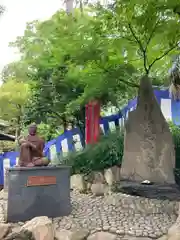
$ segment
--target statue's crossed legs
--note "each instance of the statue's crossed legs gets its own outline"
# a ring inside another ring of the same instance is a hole
[[[44,158],[43,153],[38,152],[31,143],[27,142],[23,142],[21,145],[19,166],[25,167],[42,166],[47,166],[49,164],[49,160],[45,157]],[[39,157],[31,157],[32,155],[32,147],[34,152],[37,151],[37,155],[42,155]]]

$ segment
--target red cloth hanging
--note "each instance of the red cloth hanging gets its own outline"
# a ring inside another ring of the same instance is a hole
[[[98,101],[94,101],[89,103],[86,105],[86,144],[91,144],[97,142],[100,134],[100,128],[99,124],[100,114],[100,103]]]

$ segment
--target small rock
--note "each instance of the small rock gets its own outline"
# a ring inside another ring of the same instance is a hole
[[[115,232],[119,235],[124,235],[125,231],[123,229],[119,229]]]
[[[55,233],[55,239],[60,240],[69,240],[71,236],[71,232],[72,231],[68,230],[62,229],[64,230],[57,230]]]
[[[106,232],[97,232],[93,234],[86,239],[88,240],[115,240],[116,239],[116,235]]]
[[[0,191],[0,199],[7,200],[8,196],[8,192],[3,189],[3,190]]]
[[[146,237],[129,237],[129,235],[127,239],[130,240],[152,240],[150,238]]]
[[[24,229],[29,231],[32,232],[33,235],[36,240],[54,240],[54,234],[55,236],[54,229],[52,222],[48,217],[44,216],[40,217],[36,217],[29,221],[25,224],[23,225],[21,229],[24,230]]]
[[[108,231],[110,228],[110,226],[103,226],[103,230],[106,231]]]
[[[3,209],[1,212],[1,205],[0,208],[0,223],[4,223],[5,221],[5,217],[3,213]]]
[[[105,177],[104,176],[102,172],[93,172],[93,181],[94,185],[96,183],[102,183],[102,184],[106,183]]]
[[[96,184],[92,184],[91,188],[91,192],[92,192],[94,196],[104,196],[107,190],[107,188],[106,184],[98,183],[94,183]]]
[[[33,237],[32,232],[27,231],[29,230],[22,230],[24,229],[20,230],[19,232],[13,232],[9,234],[6,238],[3,239],[5,240],[37,240]]]
[[[18,222],[19,227],[20,226],[23,226],[24,224],[24,222]]]
[[[180,240],[180,232],[177,232],[167,238],[169,240]]]
[[[111,186],[115,183],[120,181],[120,168],[116,166],[114,166],[110,168],[105,170],[104,173],[104,177],[109,186]]]
[[[21,226],[16,224],[17,225],[11,225],[12,233],[19,233],[21,230]]]
[[[89,231],[84,229],[79,229],[81,230],[76,230],[72,231],[71,238],[70,240],[85,240],[89,234]]]
[[[75,231],[71,230],[73,231],[67,230],[57,230],[55,234],[55,238],[58,240],[85,240],[89,234],[89,231],[87,230],[82,229],[78,230],[73,230]]]
[[[156,240],[168,240],[168,237],[165,235],[161,237]]]
[[[109,231],[112,233],[116,233],[117,230],[116,227],[111,227]]]
[[[85,177],[81,174],[74,174],[76,175],[72,175],[70,181],[71,185],[71,189],[75,189],[80,191],[81,192],[85,191],[86,189],[86,184],[84,178]]]
[[[0,223],[0,239],[3,239],[8,233],[10,229],[10,224]]]
[[[92,184],[93,183],[87,182],[86,189],[87,187],[87,191],[89,191],[90,193]]]
[[[171,236],[172,237],[179,235],[179,239],[180,237],[180,225],[176,223],[174,224],[169,228],[168,233],[168,240]]]

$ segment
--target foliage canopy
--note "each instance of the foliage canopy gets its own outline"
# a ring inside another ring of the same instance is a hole
[[[43,22],[35,21],[28,23],[23,36],[17,38],[11,46],[19,49],[22,58],[17,62],[12,63],[5,67],[2,74],[5,87],[8,82],[16,84],[25,84],[22,86],[29,86],[31,94],[25,97],[27,101],[24,100],[22,118],[25,125],[33,121],[49,125],[53,129],[62,124],[66,126],[67,120],[84,128],[84,107],[87,102],[96,99],[100,101],[102,106],[114,105],[120,108],[131,98],[137,94],[139,83],[139,79],[146,74],[151,77],[154,85],[160,86],[167,82],[167,71],[170,67],[172,63],[172,59],[179,54],[179,41],[180,37],[179,18],[179,0],[173,0],[169,1],[163,0],[115,0],[105,7],[99,4],[82,6],[74,10],[73,15],[67,14],[63,11],[58,11],[49,19]]]

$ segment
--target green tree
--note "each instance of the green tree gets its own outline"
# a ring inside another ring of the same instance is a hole
[[[28,97],[29,93],[29,88],[28,84],[20,82],[17,82],[13,80],[9,80],[8,82],[3,84],[0,88],[0,116],[3,120],[7,120],[8,121],[14,126],[15,130],[16,137],[20,136],[21,125],[21,121],[23,114],[23,109]]]
[[[138,68],[146,74],[151,74],[151,72],[159,70],[161,65],[161,69],[166,68],[170,62],[171,58],[168,56],[173,56],[178,50],[178,44],[180,35],[179,22],[177,15],[174,13],[173,9],[178,5],[179,5],[178,1],[157,1],[153,0],[147,1],[141,0],[143,1],[116,1],[114,8],[114,12],[108,11],[109,16],[107,16],[109,20],[107,21],[109,25],[113,25],[121,35],[121,40],[123,40],[127,53],[127,60],[131,62],[131,56],[133,56],[128,53],[133,52],[138,58],[139,56],[139,61],[135,61],[133,65],[139,64]]]
[[[108,38],[102,39],[102,33],[99,28],[99,24],[98,19],[95,19],[87,14],[82,15],[76,14],[76,21],[62,12],[57,12],[50,20],[43,23],[34,22],[28,25],[24,36],[16,41],[15,46],[18,46],[24,57],[31,67],[36,69],[32,78],[36,80],[36,84],[37,89],[41,90],[41,95],[48,91],[48,98],[50,91],[56,99],[56,105],[57,107],[54,112],[57,112],[57,109],[62,112],[66,110],[78,110],[75,108],[82,106],[91,99],[96,97],[102,100],[113,100],[115,91],[119,93],[116,96],[124,95],[126,83],[125,79],[129,73],[131,75],[136,70],[130,66],[132,65],[124,64],[118,65],[119,60],[114,49],[109,49],[113,41],[110,42]],[[117,82],[123,88],[120,95]],[[130,85],[138,86],[131,81]],[[63,107],[58,106],[58,103],[64,106]],[[56,31],[61,27],[61,31]],[[33,37],[37,41],[32,41]],[[79,33],[77,36],[77,30]],[[52,104],[50,104],[52,110]]]
[[[51,122],[59,124],[61,120],[64,124],[71,118],[82,121],[84,118],[84,106],[89,100],[98,99],[103,106],[109,102],[118,106],[125,102],[137,94],[139,83],[139,79],[144,75],[149,75],[152,79],[153,84],[158,85],[162,85],[167,75],[167,70],[170,66],[172,57],[179,53],[178,44],[180,35],[179,20],[176,9],[179,4],[177,0],[169,1],[162,0],[134,1],[117,0],[107,7],[99,5],[84,8],[83,13],[77,9],[75,9],[72,16],[67,15],[64,11],[59,11],[48,20],[44,22],[35,21],[28,24],[23,37],[18,37],[13,46],[18,47],[22,55],[22,59],[27,65],[28,78],[31,84],[32,95],[29,101],[25,117],[26,121]]]
[[[25,82],[29,81],[28,75],[27,75],[30,70],[28,70],[28,66],[25,61],[21,61],[23,60],[19,61],[18,61],[7,64],[3,69],[1,75],[2,80],[4,83],[8,81],[9,79],[13,79],[17,81],[18,82]]]

